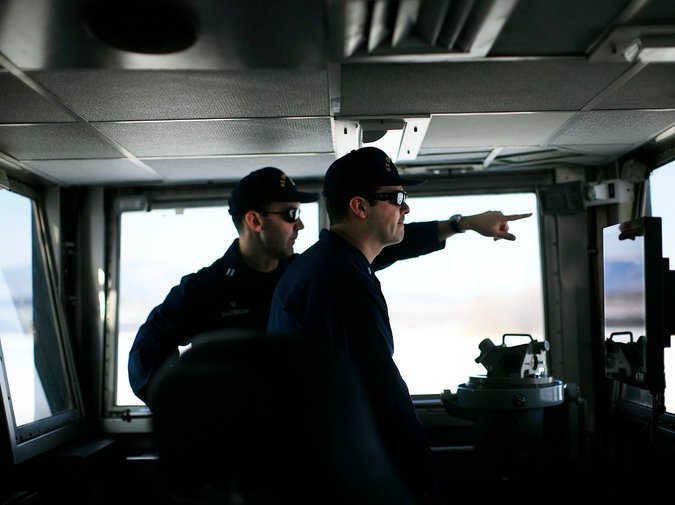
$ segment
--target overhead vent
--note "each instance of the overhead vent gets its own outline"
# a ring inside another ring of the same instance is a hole
[[[341,60],[347,59],[420,55],[433,55],[437,57],[456,58],[484,57],[489,52],[516,4],[516,0],[356,0],[333,3],[331,13],[334,56]]]

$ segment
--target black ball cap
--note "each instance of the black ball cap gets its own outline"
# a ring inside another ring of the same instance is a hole
[[[332,163],[325,175],[323,195],[333,199],[350,198],[354,196],[365,196],[374,192],[377,187],[384,186],[414,186],[424,183],[424,180],[401,177],[396,166],[386,153],[377,147],[365,147],[353,151],[339,158]]]
[[[280,169],[273,167],[266,167],[252,172],[243,178],[235,185],[228,201],[230,214],[235,216],[242,215],[248,211],[258,209],[272,202],[294,202],[307,203],[319,200],[320,194],[299,191],[293,180]]]

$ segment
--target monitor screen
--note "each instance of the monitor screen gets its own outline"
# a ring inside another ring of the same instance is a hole
[[[663,360],[663,349],[666,342],[666,329],[664,299],[664,285],[668,262],[662,257],[661,236],[661,219],[656,217],[645,217],[605,228],[603,235],[604,315],[605,373],[607,377],[658,393],[663,391],[665,387]]]

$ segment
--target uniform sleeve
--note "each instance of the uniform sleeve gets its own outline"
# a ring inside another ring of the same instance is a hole
[[[399,243],[385,247],[379,255],[374,260],[372,266],[375,270],[380,270],[386,268],[397,261],[416,257],[443,249],[445,246],[445,240],[441,241],[438,240],[438,221],[432,221],[430,222],[411,223],[405,225],[405,232],[403,240]]]
[[[208,290],[201,286],[196,286],[197,282],[193,273],[182,279],[179,285],[173,287],[163,302],[152,310],[146,321],[139,329],[129,354],[128,367],[129,380],[131,388],[140,399],[147,403],[147,394],[150,381],[154,373],[168,360],[177,359],[179,354],[178,346],[186,343],[193,336],[203,330],[201,322],[205,319],[201,316],[204,304],[199,301],[200,297],[208,295]]]

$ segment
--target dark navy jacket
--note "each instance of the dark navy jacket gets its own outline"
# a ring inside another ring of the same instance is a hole
[[[219,329],[232,328],[258,329],[263,333],[266,327],[272,293],[281,275],[292,259],[281,261],[277,269],[269,273],[262,273],[249,268],[241,259],[236,239],[222,257],[209,266],[183,277],[179,285],[172,288],[163,302],[152,310],[146,321],[140,328],[130,351],[128,366],[130,384],[135,394],[143,400],[147,401],[147,389],[151,376],[165,360],[178,358],[178,345],[186,345],[195,335]]]
[[[146,321],[139,329],[129,355],[128,369],[130,384],[134,392],[140,399],[147,401],[147,389],[153,373],[168,359],[175,359],[178,355],[178,346],[188,344],[194,336],[205,332],[230,328],[243,328],[264,331],[267,325],[272,294],[281,275],[298,254],[281,262],[275,272],[261,273],[249,268],[239,255],[238,240],[235,240],[222,257],[209,266],[182,278],[180,284],[172,288],[163,302],[152,310]],[[437,241],[437,222],[407,224],[403,243],[387,247],[376,260],[377,268],[383,268],[396,261],[441,249],[445,243]]]
[[[290,265],[281,279],[273,295],[268,332],[274,334],[300,334],[313,339],[324,339],[329,345],[347,351],[360,374],[384,445],[402,480],[421,503],[438,499],[438,490],[433,478],[434,473],[431,454],[407,387],[393,359],[394,343],[386,302],[373,268],[361,251],[333,232],[322,230],[319,241],[301,255]],[[424,246],[423,242],[418,241],[416,246]],[[445,244],[436,242],[438,249]]]

